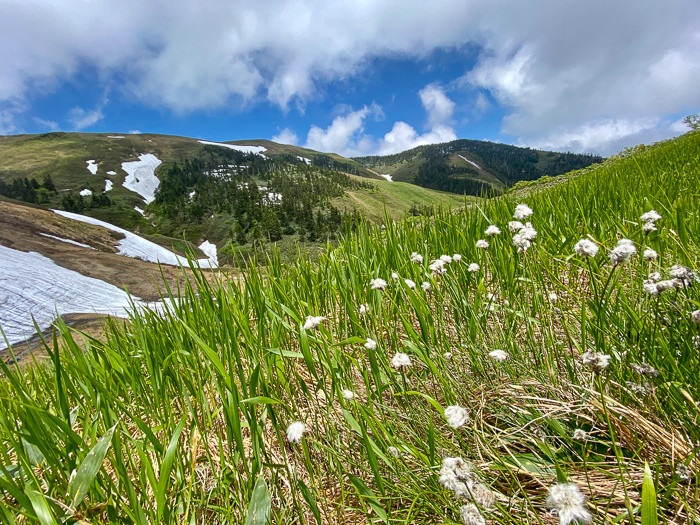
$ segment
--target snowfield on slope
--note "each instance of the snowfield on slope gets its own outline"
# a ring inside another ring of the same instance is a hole
[[[159,179],[155,176],[155,170],[162,162],[154,154],[141,154],[138,161],[122,162],[122,169],[128,174],[124,181],[123,186],[129,190],[137,193],[142,196],[146,204],[151,203],[155,198],[155,192],[160,183]]]
[[[380,174],[380,177],[384,178],[385,180],[389,182],[393,182],[392,176],[388,174]]]
[[[186,257],[182,257],[163,247],[157,244],[147,240],[133,233],[103,221],[75,213],[59,210],[51,210],[64,217],[78,221],[103,227],[122,234],[126,237],[118,242],[118,254],[151,262],[179,266],[190,267]],[[217,265],[210,259],[200,259],[196,262],[203,268],[216,267]]]
[[[24,340],[35,334],[32,315],[42,331],[50,327],[56,316],[72,313],[96,313],[126,317],[131,308],[127,293],[113,285],[58,266],[50,259],[32,251],[28,253],[15,250],[0,245],[0,266],[3,270],[0,274],[0,324],[11,345]],[[0,336],[0,350],[6,346],[4,339]],[[135,304],[145,305],[133,297]]]
[[[87,169],[94,175],[97,173],[98,167],[95,160],[87,160]]]
[[[224,147],[235,150],[240,151],[244,153],[252,153],[257,154],[263,156],[265,156],[261,154],[267,150],[267,148],[260,146],[248,146],[234,145],[207,141],[199,140],[200,143],[207,145],[212,145]]]
[[[472,161],[468,159],[461,155],[457,155],[465,161],[471,164],[477,168],[477,169],[481,169],[479,165]]]
[[[112,190],[113,188],[113,182],[110,180],[106,179],[105,182],[105,188],[104,192],[107,192]]]

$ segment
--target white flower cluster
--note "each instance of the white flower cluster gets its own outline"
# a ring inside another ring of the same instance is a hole
[[[476,248],[485,250],[489,248],[489,242],[485,240],[481,239],[479,239],[476,243]]]
[[[508,353],[503,350],[498,349],[490,352],[489,355],[494,361],[501,362],[506,361],[509,357]]]
[[[412,361],[408,355],[404,353],[399,352],[394,355],[392,359],[392,365],[396,368],[408,367],[412,366]]]
[[[308,330],[315,329],[326,319],[324,316],[307,316],[305,323],[303,326],[304,330]]]
[[[449,406],[445,409],[444,414],[445,417],[449,426],[456,429],[462,426],[470,421],[470,417],[467,409],[463,407],[456,405],[452,405],[454,406]]]
[[[533,210],[528,206],[524,204],[520,204],[516,206],[513,218],[519,221],[525,220],[533,214]]]
[[[588,351],[582,355],[582,361],[585,366],[595,372],[601,372],[608,367],[611,357],[610,355],[600,353],[592,351]]]
[[[495,225],[490,225],[485,231],[485,235],[494,237],[500,234],[501,230]]]
[[[411,261],[417,264],[422,264],[424,259],[422,255],[416,252],[413,252],[411,255]]]
[[[648,262],[654,262],[658,257],[658,253],[654,250],[650,248],[646,248],[643,253],[643,258]]]
[[[479,264],[475,263],[471,263],[468,267],[467,270],[472,273],[478,272],[480,268]]]
[[[598,245],[592,241],[588,239],[580,239],[574,247],[575,253],[580,256],[588,258],[596,256],[599,250]]]
[[[609,254],[609,261],[615,266],[628,263],[637,252],[634,242],[628,239],[620,239],[617,244],[616,247],[611,250]]]
[[[644,222],[642,229],[645,234],[648,234],[652,232],[657,230],[655,222],[662,218],[660,214],[654,210],[652,210],[641,215],[640,219]]]
[[[376,350],[377,346],[377,342],[370,338],[368,338],[365,343],[364,346],[366,349],[371,350]]]
[[[441,259],[435,259],[437,260],[433,260],[429,266],[429,269],[435,274],[440,275],[446,273],[445,262]]]
[[[387,287],[388,283],[383,279],[379,278],[375,279],[370,280],[371,289],[374,290],[383,290]]]
[[[480,513],[477,507],[472,503],[466,504],[468,505],[463,505],[460,509],[460,518],[464,525],[486,525],[486,522],[484,518]]]
[[[472,464],[458,457],[445,457],[443,461],[438,480],[441,485],[448,490],[452,491],[458,498],[470,499],[484,508],[489,508],[494,505],[495,498],[493,492],[485,485],[479,482],[477,475],[473,472],[473,468]]]
[[[584,430],[580,429],[576,429],[573,434],[572,439],[578,441],[585,441],[587,440],[589,436],[588,435]]]
[[[513,243],[518,249],[519,253],[525,252],[531,246],[531,242],[535,239],[537,235],[537,231],[535,230],[530,222],[528,222],[520,228],[518,232],[513,237]]]
[[[557,512],[561,525],[567,525],[578,520],[586,523],[590,523],[592,518],[585,505],[585,497],[579,490],[575,484],[565,483],[559,483],[549,489],[549,495],[547,499],[547,504]]]
[[[288,426],[286,430],[286,436],[288,441],[292,443],[296,443],[300,442],[306,429],[305,424],[300,421],[295,421]]]

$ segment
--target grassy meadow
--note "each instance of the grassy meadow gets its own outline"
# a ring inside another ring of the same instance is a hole
[[[110,321],[104,341],[94,340],[83,351],[63,325],[63,346],[47,341],[54,365],[20,370],[0,364],[6,377],[0,382],[0,523],[210,523],[390,523],[543,524],[566,523],[699,523],[700,312],[699,247],[700,132],[652,146],[638,148],[555,184],[529,184],[526,190],[409,222],[387,220],[385,229],[369,223],[312,262],[302,255],[291,265],[272,255],[265,265],[249,268],[244,282],[209,283],[200,275],[163,295],[175,298],[165,312],[135,313],[128,323]],[[528,226],[509,225],[515,214]]]

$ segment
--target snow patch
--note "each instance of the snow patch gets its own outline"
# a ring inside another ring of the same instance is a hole
[[[88,248],[93,250],[97,250],[93,247],[70,239],[67,239],[52,235],[44,233],[39,232],[39,235],[57,240],[63,242],[67,243],[81,247]]]
[[[107,171],[106,173],[111,176],[116,175],[116,172],[114,171]]]
[[[105,188],[104,192],[107,192],[112,190],[113,189],[113,185],[112,181],[107,179],[106,181],[105,179]]]
[[[118,247],[118,254],[151,262],[167,264],[175,266],[181,265],[188,268],[189,264],[186,257],[182,257],[163,247],[157,244],[147,240],[133,233],[103,221],[75,213],[59,210],[51,210],[64,217],[86,223],[103,227],[122,234],[126,237],[119,242]],[[209,259],[200,259],[196,262],[204,268],[212,266]],[[135,207],[141,214],[142,211]]]
[[[474,162],[468,159],[461,155],[457,155],[465,161],[471,164],[476,167],[476,168],[481,170],[480,166]]]
[[[209,242],[206,240],[197,247],[208,257],[208,260],[213,267],[218,267],[218,262],[217,249],[216,245]]]
[[[96,174],[98,169],[98,165],[96,164],[95,160],[87,160],[87,169],[94,175]]]
[[[129,190],[137,193],[142,196],[146,204],[151,203],[155,198],[154,194],[160,183],[159,179],[155,176],[154,171],[162,162],[154,154],[148,154],[140,155],[138,161],[126,162],[122,163],[122,169],[128,174],[124,181],[123,186]]]
[[[252,153],[257,154],[263,156],[265,156],[261,154],[267,150],[267,148],[260,146],[248,146],[234,145],[207,141],[199,140],[200,143],[207,145],[214,145],[224,147],[235,150],[240,151],[244,153]]]
[[[117,139],[123,139],[126,138],[122,135],[110,135],[106,137],[108,138]]]
[[[0,246],[0,266],[3,270],[0,274],[0,323],[11,345],[24,340],[35,334],[32,316],[42,331],[48,328],[58,315],[73,313],[95,313],[121,316],[125,316],[131,309],[129,297],[125,291],[103,281],[85,276],[57,265],[50,259],[33,252],[27,253]],[[137,298],[132,297],[135,303],[141,306],[146,305]],[[0,338],[0,349],[5,347],[4,339]]]
[[[145,217],[145,210],[142,209],[137,206],[135,206],[134,209],[143,216]]]
[[[189,198],[190,200],[195,196],[196,192],[196,190],[189,193]]]
[[[300,161],[304,161],[306,164],[311,165],[312,163],[313,162],[309,159],[304,157],[298,156],[297,157]]]
[[[78,193],[84,197],[90,196],[92,195],[92,191],[89,189],[84,189]]]
[[[392,176],[388,174],[380,174],[380,177],[384,178],[385,180],[389,182],[393,182]]]
[[[282,201],[282,194],[279,193],[269,192],[265,195],[263,195],[263,200],[267,202],[272,204],[279,203]],[[264,188],[258,188],[262,190]]]

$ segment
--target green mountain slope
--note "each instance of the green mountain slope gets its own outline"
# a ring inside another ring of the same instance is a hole
[[[422,146],[393,155],[383,156],[357,157],[353,160],[378,173],[392,175],[394,180],[413,183],[424,187],[457,193],[478,195],[483,191],[491,191],[500,192],[519,181],[533,180],[545,175],[550,176],[558,175],[602,161],[601,157],[577,154],[542,151],[490,142],[464,139],[442,144]]]

